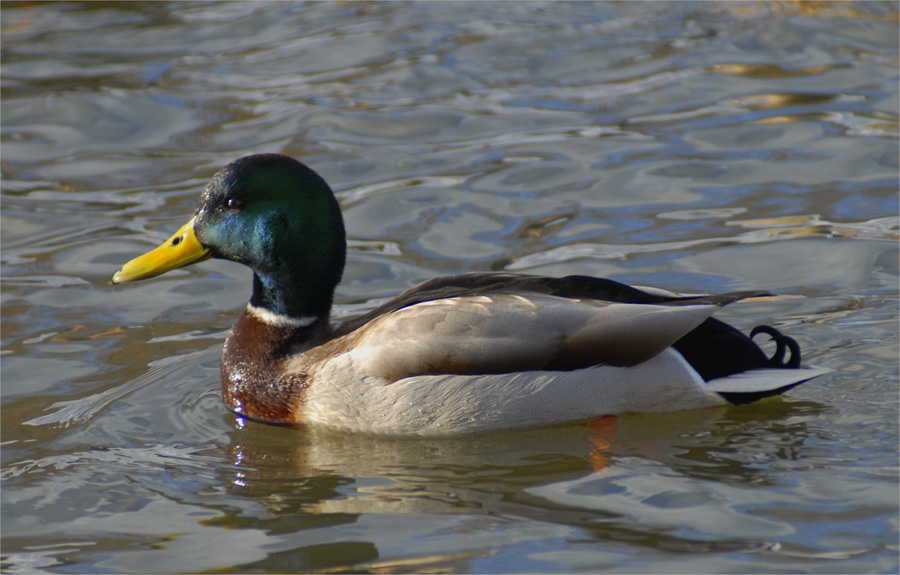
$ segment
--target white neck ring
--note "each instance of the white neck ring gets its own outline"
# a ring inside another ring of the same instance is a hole
[[[256,307],[248,303],[247,307],[247,311],[258,318],[266,324],[277,327],[305,328],[310,326],[320,319],[316,316],[302,317],[298,318],[275,313],[265,309]]]

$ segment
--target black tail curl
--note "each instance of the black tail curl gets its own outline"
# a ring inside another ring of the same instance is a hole
[[[753,328],[750,333],[750,340],[754,339],[756,335],[762,333],[770,336],[773,341],[776,345],[776,349],[771,358],[768,358],[767,367],[782,368],[799,368],[801,363],[801,354],[799,346],[793,338],[784,335],[776,329],[767,325],[761,325]],[[790,355],[785,362],[785,354],[786,350],[790,350]]]
[[[764,325],[754,328],[749,336],[730,326],[714,318],[709,318],[672,346],[692,365],[706,382],[754,369],[765,368],[799,368],[801,360],[799,345],[791,338],[782,334],[773,327]],[[768,335],[777,347],[770,358],[752,338],[760,334]]]

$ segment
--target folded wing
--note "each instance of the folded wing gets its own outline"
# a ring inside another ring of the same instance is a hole
[[[595,300],[582,300],[535,293],[523,294],[497,293],[440,299],[419,303],[393,311],[370,322],[362,331],[351,352],[358,363],[369,374],[392,382],[413,375],[510,373],[533,370],[571,370],[598,365],[632,366],[653,358],[710,317],[719,306],[741,298],[737,296],[685,305],[611,303]]]

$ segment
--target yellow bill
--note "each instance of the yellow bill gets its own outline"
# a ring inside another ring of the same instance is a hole
[[[198,241],[194,229],[194,217],[164,243],[153,250],[130,261],[114,274],[112,280],[113,284],[146,279],[160,275],[168,271],[202,261],[211,257],[211,252]]]

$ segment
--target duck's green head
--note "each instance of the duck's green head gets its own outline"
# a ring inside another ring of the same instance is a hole
[[[318,174],[299,162],[279,154],[262,154],[244,157],[231,163],[216,174],[205,189],[193,218],[166,242],[154,250],[127,263],[113,278],[114,283],[145,279],[212,257],[244,263],[254,271],[253,305],[278,314],[299,318],[328,314],[333,293],[343,271],[346,249],[345,233],[339,206],[329,186]]]

